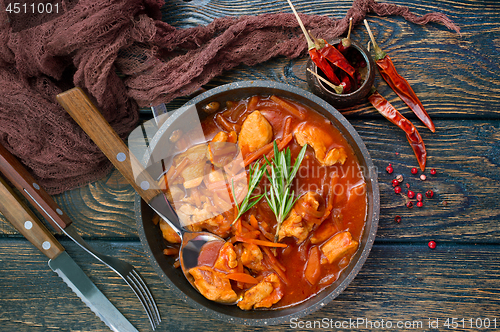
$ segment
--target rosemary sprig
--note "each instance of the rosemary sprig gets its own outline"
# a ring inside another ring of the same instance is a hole
[[[277,227],[275,237],[275,242],[277,241],[279,232],[281,225],[293,207],[298,198],[295,198],[294,191],[290,193],[292,182],[296,175],[304,157],[307,148],[307,144],[303,146],[292,167],[291,162],[291,150],[288,148],[283,151],[279,151],[277,144],[274,141],[274,151],[273,164],[265,157],[266,162],[271,168],[271,175],[266,168],[267,177],[270,183],[270,191],[265,193],[266,199],[277,220]]]
[[[235,180],[231,179],[231,186],[233,198],[238,212],[237,216],[233,222],[232,225],[246,212],[261,200],[264,194],[257,196],[251,197],[253,192],[258,184],[259,184],[264,174],[266,168],[264,163],[260,168],[259,165],[260,163],[256,162],[253,166],[250,166],[249,172],[248,191],[246,195],[242,201],[240,207],[238,204],[234,187],[234,181]]]

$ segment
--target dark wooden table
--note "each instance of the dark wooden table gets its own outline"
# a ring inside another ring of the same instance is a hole
[[[408,5],[417,15],[440,10],[461,26],[462,34],[458,35],[437,24],[418,26],[407,22],[401,17],[368,17],[381,47],[389,53],[400,71],[412,85],[436,124],[436,134],[426,130],[397,96],[377,76],[376,87],[391,103],[416,124],[425,141],[429,156],[426,182],[419,181],[409,170],[418,165],[403,133],[384,119],[366,102],[343,112],[364,140],[377,167],[381,192],[381,214],[377,238],[371,254],[358,276],[340,296],[320,311],[303,318],[301,322],[325,319],[341,322],[361,318],[376,324],[390,321],[395,329],[397,322],[409,324],[405,330],[419,329],[429,330],[429,320],[439,323],[439,330],[446,330],[445,321],[456,317],[459,330],[479,330],[479,323],[500,327],[500,208],[500,5],[497,1],[387,0],[393,3]],[[57,203],[73,218],[76,227],[91,245],[101,251],[129,261],[139,269],[149,285],[158,303],[163,319],[159,331],[287,330],[296,326],[286,325],[264,328],[237,326],[211,319],[177,299],[151,268],[138,238],[134,216],[134,192],[116,170],[100,181],[56,196]],[[20,235],[0,215],[0,331],[108,331],[108,329],[47,266],[45,257]],[[173,0],[165,9],[165,20],[179,27],[208,24],[214,17],[284,11],[290,12],[286,1]],[[65,238],[57,236],[73,258],[127,318],[141,331],[150,331],[149,323],[138,300],[121,279]],[[308,89],[305,79],[305,58],[291,60],[280,58],[255,67],[241,66],[210,82],[208,88],[237,80],[260,79],[278,81]],[[391,181],[395,174],[402,174],[416,192],[433,189],[435,197],[426,201],[423,208],[407,209],[404,198],[393,193]],[[351,5],[350,1],[317,1],[295,0],[296,8],[302,12],[342,17]],[[352,38],[366,45],[368,37],[364,27],[356,26]],[[388,175],[384,168],[391,162],[396,172]],[[429,240],[437,241],[436,250],[428,249]],[[403,217],[400,225],[393,220],[396,215]],[[438,170],[435,176],[428,174],[431,168]],[[172,103],[183,104],[185,98]]]

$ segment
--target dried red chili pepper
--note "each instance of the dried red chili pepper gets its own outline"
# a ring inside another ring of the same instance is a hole
[[[381,95],[374,89],[372,93],[368,98],[370,102],[383,116],[401,129],[405,131],[408,141],[414,152],[421,170],[425,171],[426,159],[427,154],[424,143],[420,135],[414,125],[399,112]]]
[[[409,107],[426,126],[433,132],[435,132],[435,127],[432,120],[425,110],[422,104],[410,85],[403,77],[398,74],[392,61],[388,55],[383,51],[379,47],[376,43],[373,35],[366,20],[363,21],[367,29],[374,48],[375,56],[375,60],[381,75],[388,84]]]
[[[318,39],[311,35],[313,37],[315,46],[321,55],[329,61],[335,66],[341,69],[349,75],[355,81],[355,70],[344,56],[338,49],[331,45],[323,39]]]
[[[342,72],[340,73],[341,81],[340,86],[344,87],[343,88],[343,92],[347,94],[355,90],[352,85],[348,75],[346,73]]]
[[[341,82],[334,72],[333,69],[328,62],[317,50],[314,46],[312,46],[314,47],[309,49],[309,54],[311,59],[316,65],[326,76],[334,85],[341,85]]]
[[[334,85],[340,85],[341,83],[339,79],[335,74],[332,68],[328,62],[321,53],[319,53],[314,42],[312,41],[307,32],[304,25],[290,0],[287,0],[300,26],[308,44],[308,51],[311,59],[315,64],[327,77]]]

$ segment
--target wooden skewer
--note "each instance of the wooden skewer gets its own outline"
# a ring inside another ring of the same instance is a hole
[[[295,15],[298,22],[307,41],[308,45],[308,49],[314,48],[315,46],[314,42],[313,42],[309,36],[305,27],[303,24],[303,23],[298,15],[297,11],[296,11],[294,6],[291,2],[290,0],[287,0],[292,10]]]
[[[352,17],[350,17],[349,22],[349,28],[347,37],[342,40],[342,43],[345,48],[350,47],[351,45],[351,41],[350,37],[352,26]]]
[[[327,84],[334,89],[337,94],[342,94],[343,90],[343,88],[344,87],[335,85],[319,75],[310,69],[308,67],[307,70],[318,78],[318,79]]]

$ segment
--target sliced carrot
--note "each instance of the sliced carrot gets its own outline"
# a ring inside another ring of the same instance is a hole
[[[248,274],[244,273],[230,273],[225,276],[229,279],[248,284],[257,284],[258,282],[258,280],[252,276]]]
[[[233,130],[233,128],[229,122],[221,115],[223,114],[218,113],[215,117],[216,122],[221,126],[223,130],[229,132]]]
[[[254,215],[250,215],[250,224],[253,228],[258,230],[259,229],[258,224],[258,222]]]
[[[286,101],[274,95],[269,98],[272,100],[282,107],[284,109],[291,113],[300,119],[303,120],[305,119],[305,114],[298,109],[294,106]]]
[[[232,113],[231,118],[233,121],[237,121],[240,117],[246,110],[246,105],[244,104],[240,104],[232,111],[230,112]]]
[[[193,197],[194,202],[196,207],[200,207],[201,205],[201,200],[199,190],[195,187],[196,188],[192,188],[190,192],[192,197]]]
[[[252,96],[249,102],[248,103],[247,110],[248,112],[252,112],[256,109],[259,99],[259,97],[257,96]]]
[[[306,279],[311,285],[315,285],[318,281],[321,274],[321,267],[320,263],[321,255],[319,248],[317,246],[313,246],[309,252],[309,257],[307,261],[307,265],[305,270],[304,275]]]
[[[164,249],[163,250],[163,254],[168,256],[173,255],[177,255],[179,253],[179,249],[175,248],[166,248]]]
[[[332,174],[332,176],[328,193],[328,203],[325,212],[324,216],[320,219],[320,223],[321,223],[328,218],[333,208],[334,195],[334,188],[336,184],[337,184],[339,179],[339,175],[335,173],[333,176]]]
[[[263,225],[259,225],[259,229],[264,236],[265,238],[266,239],[270,241],[274,241],[274,235],[273,235],[265,230],[262,226]]]
[[[231,131],[228,135],[228,142],[231,143],[236,143],[237,141],[237,137],[238,139],[237,133],[235,131]]]
[[[283,133],[283,137],[288,136],[286,135],[291,134],[291,125],[292,119],[291,117],[287,117],[285,121],[285,124]]]
[[[213,191],[212,193],[212,197],[215,204],[218,209],[219,207],[219,212],[221,212],[229,210],[232,208],[232,204],[227,202],[219,197],[219,196],[216,191]]]
[[[279,262],[271,251],[268,247],[261,247],[262,251],[267,255],[274,265],[275,265],[280,269],[283,271],[286,271],[286,268]]]
[[[286,276],[285,272],[281,269],[275,264],[270,260],[270,256],[268,255],[264,255],[264,264],[269,268],[270,268],[275,271],[282,280],[284,283],[288,285],[288,279]]]
[[[244,165],[247,166],[253,162],[254,161],[266,154],[273,149],[273,142],[270,142],[253,152],[247,155],[245,159],[244,160]]]
[[[242,235],[241,234],[243,233],[242,229],[241,218],[239,218],[237,222],[237,226],[238,234]],[[238,235],[236,236],[237,238],[238,240]]]
[[[282,140],[278,145],[278,149],[281,151],[290,143],[293,137],[292,134],[287,134],[285,137],[284,135]]]
[[[278,148],[279,151],[282,151],[291,141],[293,137],[291,134],[288,134],[281,139],[277,139],[276,141]],[[274,157],[274,149],[272,149],[266,156],[267,159],[270,160]],[[261,164],[264,164],[265,161],[263,160],[262,159]]]
[[[167,181],[170,182],[174,181],[182,172],[188,165],[189,163],[189,158],[185,157],[175,168],[170,177],[168,177],[168,172],[170,172],[170,169],[167,173]]]
[[[285,244],[281,243],[277,243],[269,241],[260,240],[256,239],[250,239],[242,237],[237,235],[236,237],[238,241],[247,243],[254,244],[261,246],[270,247],[276,247],[285,248],[288,246]]]

